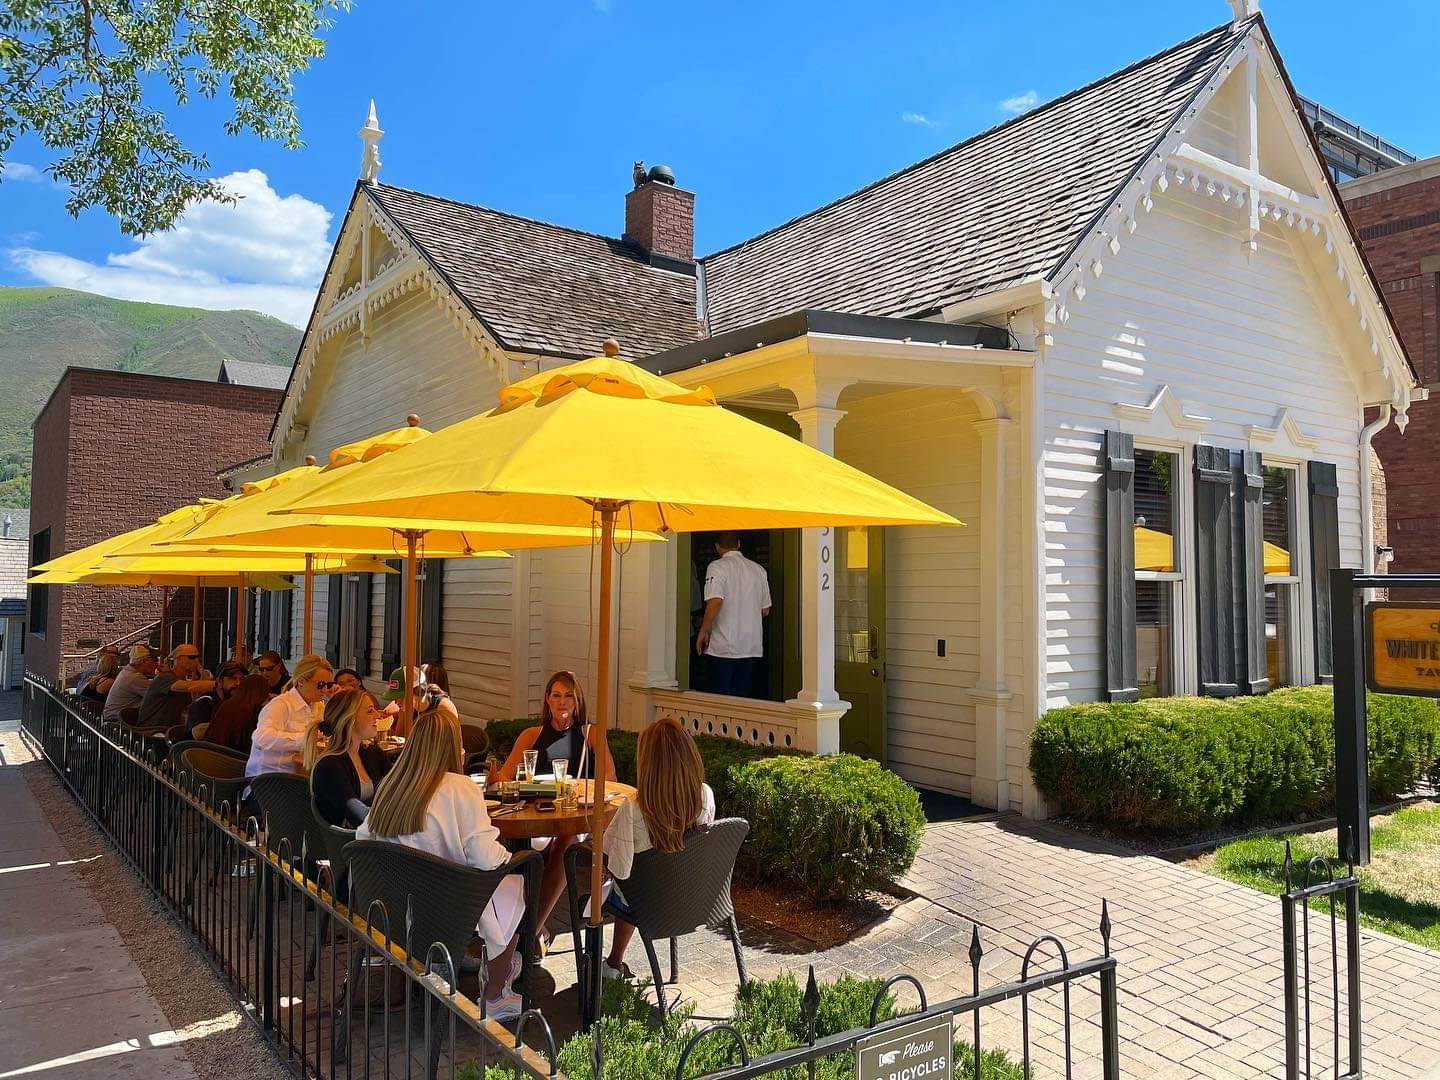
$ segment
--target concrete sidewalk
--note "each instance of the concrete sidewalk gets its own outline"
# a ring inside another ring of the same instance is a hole
[[[0,719],[0,1079],[22,1076],[62,1076],[69,1080],[116,1077],[191,1080],[196,1076],[181,1044],[191,1033],[173,1032],[117,931],[105,919],[21,773],[20,766],[33,759],[19,737],[14,722]]]

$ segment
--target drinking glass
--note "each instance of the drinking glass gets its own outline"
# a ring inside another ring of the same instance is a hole
[[[523,755],[522,772],[521,780],[528,782],[534,778],[538,762],[538,750],[526,750]]]
[[[568,774],[568,768],[569,762],[567,758],[554,758],[552,761],[553,771],[557,795],[563,790]]]

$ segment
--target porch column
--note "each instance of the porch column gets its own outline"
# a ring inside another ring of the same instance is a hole
[[[1007,545],[1005,533],[1006,481],[1005,447],[1012,421],[1004,416],[974,421],[980,444],[979,567],[979,671],[976,685],[970,691],[975,723],[975,773],[972,785],[972,800],[983,807],[1009,809],[1010,797],[1007,769],[1007,708],[1012,696],[1006,681],[1006,627],[1011,614],[1005,605],[1005,562]]]
[[[788,704],[813,716],[816,745],[814,751],[821,754],[839,753],[840,748],[840,720],[851,705],[839,699],[835,687],[834,598],[835,594],[834,555],[835,545],[833,528],[810,528],[802,530],[802,687],[797,696]],[[844,410],[813,404],[790,413],[799,425],[804,443],[830,456],[834,456],[836,427],[844,415]]]

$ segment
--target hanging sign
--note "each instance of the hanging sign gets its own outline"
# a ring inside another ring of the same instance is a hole
[[[1367,685],[1372,691],[1408,695],[1440,697],[1440,605],[1422,605],[1399,602],[1377,602],[1367,606],[1368,639],[1367,660]]]
[[[856,1044],[856,1080],[952,1080],[953,1013],[929,1017],[867,1038]]]

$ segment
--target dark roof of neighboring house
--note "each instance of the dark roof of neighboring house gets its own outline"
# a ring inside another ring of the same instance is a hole
[[[30,511],[28,507],[19,508],[15,507],[0,507],[0,539],[9,538],[29,539],[29,531]],[[4,524],[7,518],[11,521],[7,532]]]
[[[637,248],[625,242],[383,184],[361,185],[422,251],[505,349],[582,358],[599,353],[603,339],[614,336],[628,355],[648,355],[698,338],[694,276],[652,266]]]
[[[282,365],[240,361],[227,358],[222,361],[217,378],[217,382],[272,389],[282,389],[286,387],[291,368]]]
[[[1156,144],[1254,21],[1218,27],[1024,114],[838,200],[740,244],[704,258],[704,313],[713,335],[807,308],[891,316],[923,316],[962,300],[1051,274]]]

